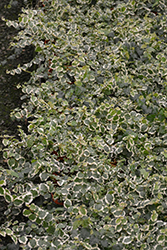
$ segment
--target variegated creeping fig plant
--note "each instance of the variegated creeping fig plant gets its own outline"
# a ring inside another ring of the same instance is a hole
[[[101,250],[167,250],[167,24],[167,1],[145,0],[99,0],[95,1],[85,0],[42,0],[35,9],[23,9],[18,21],[7,21],[7,25],[16,27],[20,31],[11,46],[22,48],[33,44],[36,54],[32,61],[12,70],[10,74],[18,74],[24,71],[30,71],[31,77],[29,81],[20,86],[26,100],[21,109],[17,109],[10,115],[15,119],[28,120],[27,131],[19,128],[19,139],[10,139],[4,138],[4,158],[8,166],[0,169],[0,193],[7,202],[7,209],[4,213],[6,217],[6,222],[0,226],[0,234],[4,236],[9,235],[14,242],[20,244],[21,249],[46,250],[80,250],[84,249]],[[29,69],[33,64],[37,65],[33,71]]]

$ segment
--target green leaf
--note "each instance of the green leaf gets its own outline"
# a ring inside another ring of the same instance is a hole
[[[45,134],[44,133],[44,129],[42,128],[37,128],[37,132],[41,135]]]
[[[145,169],[141,169],[140,171],[144,178],[147,179],[149,175],[149,171],[148,173]]]
[[[21,236],[19,239],[19,242],[22,244],[26,244],[28,240],[29,239],[25,236]]]
[[[21,206],[24,202],[24,200],[17,198],[16,199],[15,198],[13,202],[15,206]]]
[[[36,205],[32,203],[30,206],[30,208],[32,211],[36,211],[37,210],[37,206]]]
[[[22,117],[21,113],[20,112],[16,112],[15,115],[15,116],[17,119],[21,119]]]
[[[88,243],[81,242],[80,244],[84,247],[84,248],[90,250],[88,249],[92,249],[92,246]],[[97,249],[98,249],[98,248],[97,247]]]
[[[10,168],[13,168],[15,166],[16,162],[14,158],[10,158],[8,161],[8,164]],[[14,172],[13,170],[12,174]]]
[[[0,194],[1,196],[4,195],[5,191],[4,188],[0,186]]]
[[[156,0],[154,4],[151,6],[154,7],[159,4],[159,0]]]
[[[40,211],[39,211],[38,215],[40,219],[43,218],[45,218],[47,216],[47,212],[42,210]]]
[[[82,220],[75,220],[73,223],[73,230],[75,230],[82,224]]]
[[[48,223],[53,220],[53,218],[52,214],[48,213],[47,214],[45,218],[45,222],[49,222]]]
[[[112,204],[114,201],[114,196],[113,195],[108,193],[105,197],[105,200],[107,204]]]
[[[164,57],[162,57],[161,60],[164,64],[166,62],[166,58]]]
[[[82,82],[80,80],[76,80],[78,81],[75,81],[75,85],[79,87],[83,86],[82,85]]]
[[[167,157],[167,150],[164,150],[162,153],[165,157],[166,159]]]
[[[33,222],[35,222],[37,218],[37,215],[33,214],[31,214],[27,217]]]
[[[6,170],[6,171],[8,174],[9,175],[19,178],[19,176],[15,171],[11,170]],[[12,162],[15,164],[15,161]],[[8,164],[9,164],[9,163],[8,162]]]
[[[23,211],[23,215],[27,217],[28,216],[31,214],[31,211],[27,209],[24,209]]]
[[[2,144],[3,142],[4,146],[6,146],[10,144],[10,140],[6,139],[3,139]]]
[[[4,231],[0,230],[0,236],[1,234],[4,238],[6,235],[6,231]]]
[[[66,208],[72,207],[72,203],[71,200],[67,199],[66,201],[65,199],[64,206]]]
[[[50,234],[54,234],[55,230],[55,227],[53,226],[49,226],[47,230],[48,233]]]
[[[73,126],[77,126],[78,123],[74,120],[72,120],[72,121],[67,123],[68,125]]]
[[[31,192],[27,192],[27,193],[23,195],[23,198],[24,202],[28,204],[32,202],[33,201],[33,197]]]
[[[158,235],[157,240],[158,243],[163,244],[161,243],[165,242],[165,235],[161,234],[163,235]]]
[[[34,249],[37,245],[37,241],[35,239],[31,239],[29,242],[29,244],[28,245],[32,248],[30,249]]]
[[[5,185],[6,185],[6,180],[0,180],[0,186]],[[1,193],[1,192],[0,191],[0,193]]]
[[[35,52],[39,52],[43,50],[38,46],[35,50]]]
[[[151,216],[151,220],[154,222],[157,221],[158,215],[156,211],[154,209]]]
[[[42,195],[43,194],[44,194],[49,192],[48,187],[46,184],[42,183],[39,185],[39,189]]]
[[[13,233],[13,231],[9,228],[6,229],[6,234],[8,235],[12,235]]]
[[[165,248],[161,245],[158,244],[155,246],[155,250],[163,250]]]
[[[5,192],[4,197],[7,202],[10,203],[13,201],[13,197],[12,196],[9,192]],[[6,191],[6,190],[5,189],[5,191]]]
[[[27,145],[29,148],[33,145],[34,141],[33,138],[31,138],[27,140]]]
[[[13,241],[15,244],[16,245],[18,241],[16,236],[14,235],[12,235],[10,236]]]
[[[84,207],[83,205],[79,207],[79,212],[80,214],[85,215],[87,214],[87,210],[85,209],[85,205]]]
[[[123,244],[127,244],[126,245],[131,243],[132,241],[131,237],[130,236],[126,236],[126,238],[125,236],[122,242]]]

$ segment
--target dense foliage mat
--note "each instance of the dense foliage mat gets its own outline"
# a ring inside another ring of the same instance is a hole
[[[8,25],[16,28],[20,31],[11,46],[22,48],[31,45],[35,47],[36,55],[31,62],[17,67],[9,73],[14,74],[19,74],[23,71],[31,72],[31,79],[21,87],[25,101],[21,109],[14,110],[11,116],[27,124],[27,129],[19,128],[20,138],[4,138],[4,160],[8,163],[6,169],[1,168],[0,193],[5,199],[8,205],[5,213],[6,221],[0,228],[0,233],[4,238],[7,234],[24,249],[51,249],[68,249],[120,250],[125,249],[156,250],[167,249],[167,62],[167,42],[166,13],[167,1],[143,0],[120,1],[102,0],[93,1],[67,0],[46,0],[41,2],[36,10],[24,9],[17,22],[7,21]],[[29,70],[34,65],[34,70]]]

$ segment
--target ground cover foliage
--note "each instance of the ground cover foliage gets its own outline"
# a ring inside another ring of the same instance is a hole
[[[7,201],[6,220],[0,228],[0,233],[4,238],[7,234],[24,249],[92,249],[96,250],[147,249],[163,250],[167,248],[167,90],[167,41],[166,14],[167,4],[166,0],[158,1],[115,1],[99,0],[95,1],[63,0],[50,0],[41,2],[36,10],[24,9],[17,22],[8,21],[7,24],[20,30],[12,45],[19,48],[23,48],[29,45],[33,45],[36,52],[35,58],[29,63],[17,67],[9,73],[14,74],[19,74],[23,71],[27,71],[35,63],[35,70],[31,72],[31,79],[21,87],[25,101],[21,109],[17,109],[10,115],[15,119],[21,120],[27,123],[27,131],[19,127],[20,138],[4,138],[4,159],[8,165],[7,169],[1,168],[0,193]]]

